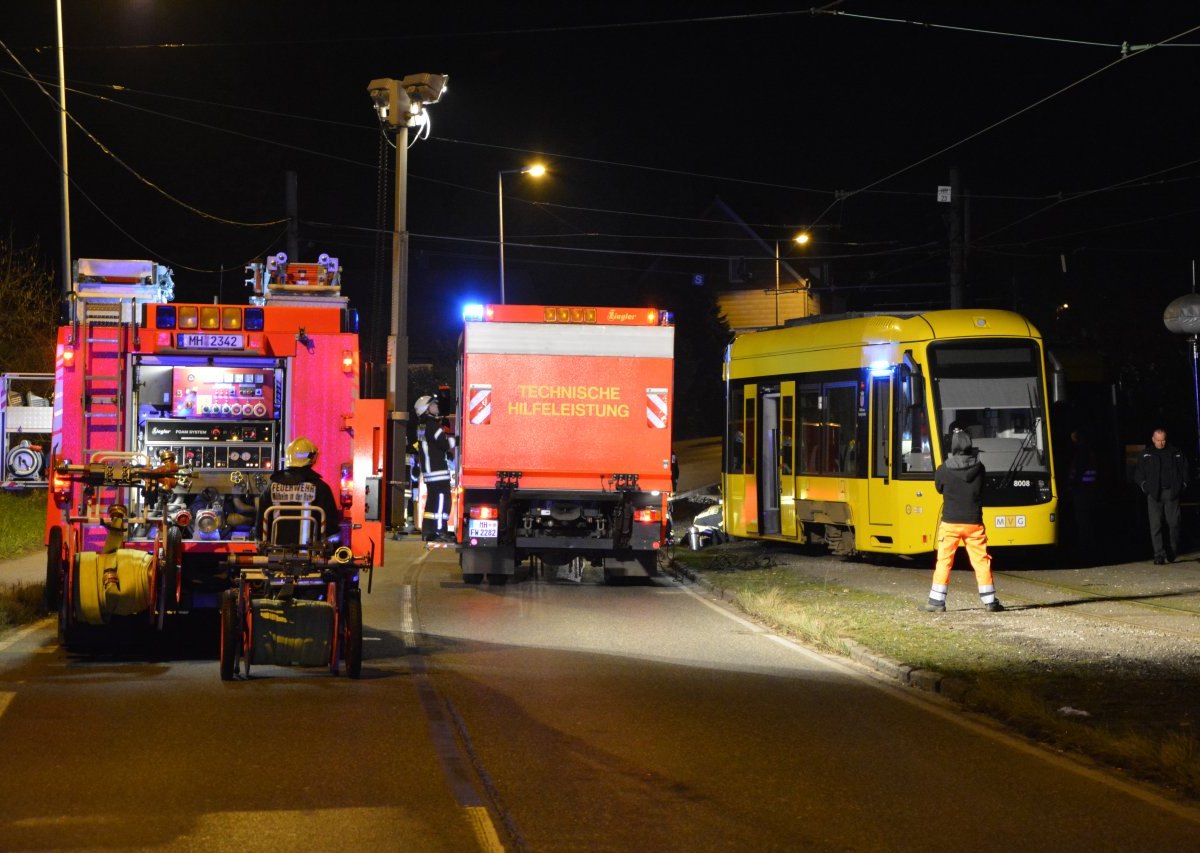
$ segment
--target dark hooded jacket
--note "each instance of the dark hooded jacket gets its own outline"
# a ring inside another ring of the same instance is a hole
[[[982,524],[982,498],[985,469],[974,452],[951,454],[935,472],[935,488],[944,498],[942,520],[949,523],[966,524]]]

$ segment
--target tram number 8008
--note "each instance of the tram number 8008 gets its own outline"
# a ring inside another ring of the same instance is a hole
[[[1027,488],[1032,485],[1031,481],[1027,479],[1015,479],[1013,482],[1014,487],[1023,487]]]

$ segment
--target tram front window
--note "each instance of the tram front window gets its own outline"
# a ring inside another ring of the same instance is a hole
[[[1049,466],[1047,421],[1042,406],[1041,358],[1037,346],[1025,341],[978,341],[965,343],[937,344],[929,347],[937,432],[941,436],[943,456],[948,451],[950,434],[955,429],[963,429],[970,435],[991,480],[1006,487],[1017,475],[1048,474]]]

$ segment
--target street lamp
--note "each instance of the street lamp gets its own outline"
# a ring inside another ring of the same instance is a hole
[[[775,325],[779,326],[780,269],[781,256],[780,253],[780,241],[775,240]],[[810,242],[811,238],[810,234],[806,231],[801,231],[794,236],[791,241],[800,246],[805,246]]]
[[[528,174],[535,178],[543,176],[546,172],[546,167],[541,164],[535,164],[520,169],[504,170],[498,172],[499,237],[499,267],[500,303],[505,305],[505,275],[504,252],[504,214],[503,191],[503,176],[509,174]]]
[[[403,495],[408,476],[404,450],[407,444],[408,343],[407,330],[407,278],[408,234],[406,226],[406,181],[409,126],[428,130],[429,119],[426,107],[439,101],[446,88],[448,75],[423,73],[406,76],[400,80],[381,78],[370,81],[368,88],[379,120],[384,129],[394,134],[396,150],[391,319],[387,358],[389,376],[387,402],[391,424],[391,517],[394,527],[405,528],[408,515]]]

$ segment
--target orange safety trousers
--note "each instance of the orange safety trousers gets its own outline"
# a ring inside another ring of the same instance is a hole
[[[932,584],[944,588],[948,586],[955,556],[960,545],[965,545],[980,590],[990,590],[993,585],[991,566],[991,558],[987,551],[988,540],[985,526],[981,524],[950,523],[942,521],[938,533],[937,556]]]

